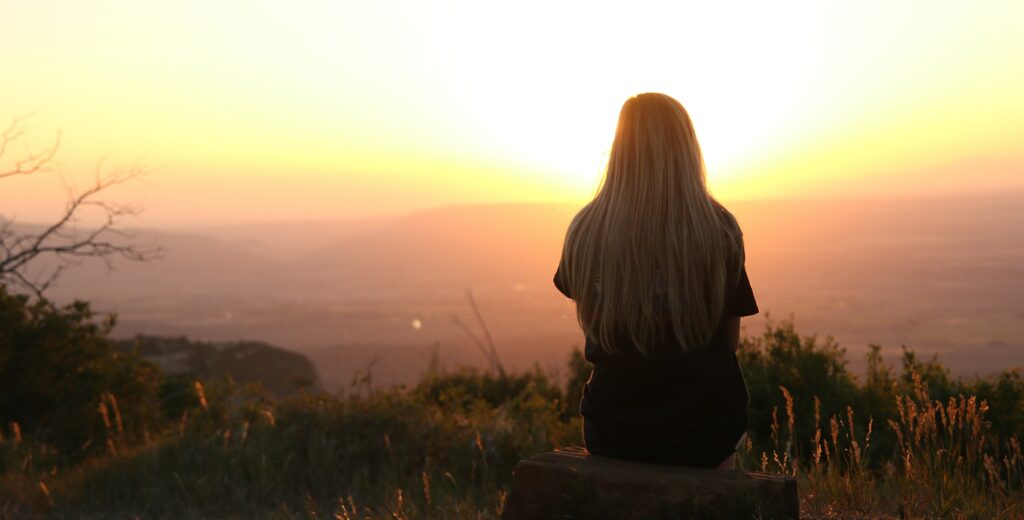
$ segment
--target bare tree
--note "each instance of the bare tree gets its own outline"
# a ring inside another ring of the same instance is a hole
[[[478,336],[455,314],[452,315],[452,323],[458,326],[466,333],[488,361],[490,370],[503,378],[507,376],[495,346],[493,339],[476,302],[471,289],[467,289],[467,297],[476,318],[483,333],[483,340]]]
[[[16,224],[14,220],[0,216],[0,283],[27,290],[42,300],[45,292],[67,268],[91,258],[105,262],[108,268],[112,268],[112,259],[119,257],[133,261],[150,261],[161,256],[161,250],[155,246],[146,246],[135,243],[133,235],[121,227],[124,220],[139,214],[141,210],[136,206],[115,203],[101,199],[103,193],[111,187],[136,179],[144,173],[140,165],[135,164],[128,168],[105,169],[101,159],[96,167],[92,184],[84,190],[77,190],[65,182],[67,198],[63,212],[53,222],[39,226]],[[0,179],[23,175],[34,175],[54,171],[53,160],[60,146],[61,136],[59,132],[50,146],[35,152],[23,141],[26,133],[23,117],[14,119],[0,136]],[[8,158],[15,145],[22,145],[23,152],[20,156]],[[92,216],[93,223],[82,224],[87,213]]]

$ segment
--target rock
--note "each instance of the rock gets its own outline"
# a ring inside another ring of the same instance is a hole
[[[514,481],[502,515],[502,520],[572,518],[615,519],[696,518],[703,519],[726,518],[799,518],[799,506],[795,479],[781,475],[756,472],[730,471],[637,463],[590,455],[582,448],[570,448],[537,455],[519,462],[514,472]]]

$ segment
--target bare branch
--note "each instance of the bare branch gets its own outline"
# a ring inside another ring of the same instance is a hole
[[[9,126],[0,136],[0,158],[4,155],[9,144],[17,140],[24,134],[24,130],[20,123],[29,116],[21,116],[13,119]]]
[[[471,306],[484,335],[485,341],[480,339],[457,315],[452,315],[452,322],[463,330],[470,338],[488,361],[490,365],[490,369],[502,377],[506,377],[506,373],[497,352],[491,335],[489,329],[483,319],[471,290],[467,290],[467,295]]]
[[[29,175],[46,170],[59,149],[61,142],[61,133],[59,130],[52,145],[38,152],[27,152],[26,156],[14,161],[13,166],[8,169],[0,169],[0,178],[9,177],[17,175]],[[0,136],[0,159],[4,156],[9,146],[24,136],[26,132],[22,123],[27,116],[23,116],[14,119],[10,125]]]
[[[505,377],[505,372],[499,357],[492,337],[475,300],[473,293],[471,289],[467,289],[467,296],[474,313],[483,332],[490,350],[491,359],[501,377]]]
[[[452,317],[452,323],[461,328],[470,338],[474,344],[480,351],[490,365],[492,370],[494,368],[490,353],[484,344],[465,324],[458,316],[453,314]]]
[[[134,244],[134,235],[120,227],[124,219],[138,215],[142,211],[138,207],[106,201],[98,197],[112,187],[137,179],[146,172],[137,164],[127,169],[104,170],[102,160],[97,163],[92,186],[79,193],[65,181],[68,197],[64,210],[56,220],[38,231],[19,230],[11,220],[0,220],[0,283],[7,283],[27,289],[40,298],[56,281],[67,268],[78,264],[84,259],[94,258],[103,261],[109,269],[113,269],[112,258],[117,257],[138,262],[147,262],[158,258],[163,254],[159,247]],[[14,169],[0,173],[0,178],[21,174],[28,174],[44,171],[56,152],[60,142],[58,138],[54,146],[16,161]],[[16,119],[0,136],[0,157],[9,145],[24,134],[20,119]],[[83,230],[77,226],[84,213],[97,215],[100,223]],[[43,258],[51,258],[51,263],[41,262]],[[36,275],[29,273],[31,267]]]
[[[13,272],[11,277],[20,285],[32,292],[38,299],[43,300],[44,296],[42,290],[37,286],[40,285],[28,279],[22,274],[18,272]]]
[[[501,374],[504,375],[504,371],[502,366],[492,337],[488,327],[485,322],[477,304],[475,298],[471,289],[467,289],[467,295],[475,316],[483,332],[491,353],[491,355]]]

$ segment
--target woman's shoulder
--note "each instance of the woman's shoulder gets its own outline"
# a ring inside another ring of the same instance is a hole
[[[732,212],[721,203],[715,199],[712,199],[713,205],[718,211],[721,219],[726,226],[742,234],[738,221]]]
[[[718,211],[722,227],[725,233],[731,240],[729,240],[737,251],[742,255],[743,243],[743,233],[737,218],[726,207],[716,200],[712,199],[714,206]]]

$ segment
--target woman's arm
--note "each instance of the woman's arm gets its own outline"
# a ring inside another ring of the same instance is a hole
[[[729,315],[728,314],[724,317],[725,321],[725,326],[726,340],[731,349],[735,352],[738,346],[740,331],[740,317]]]

